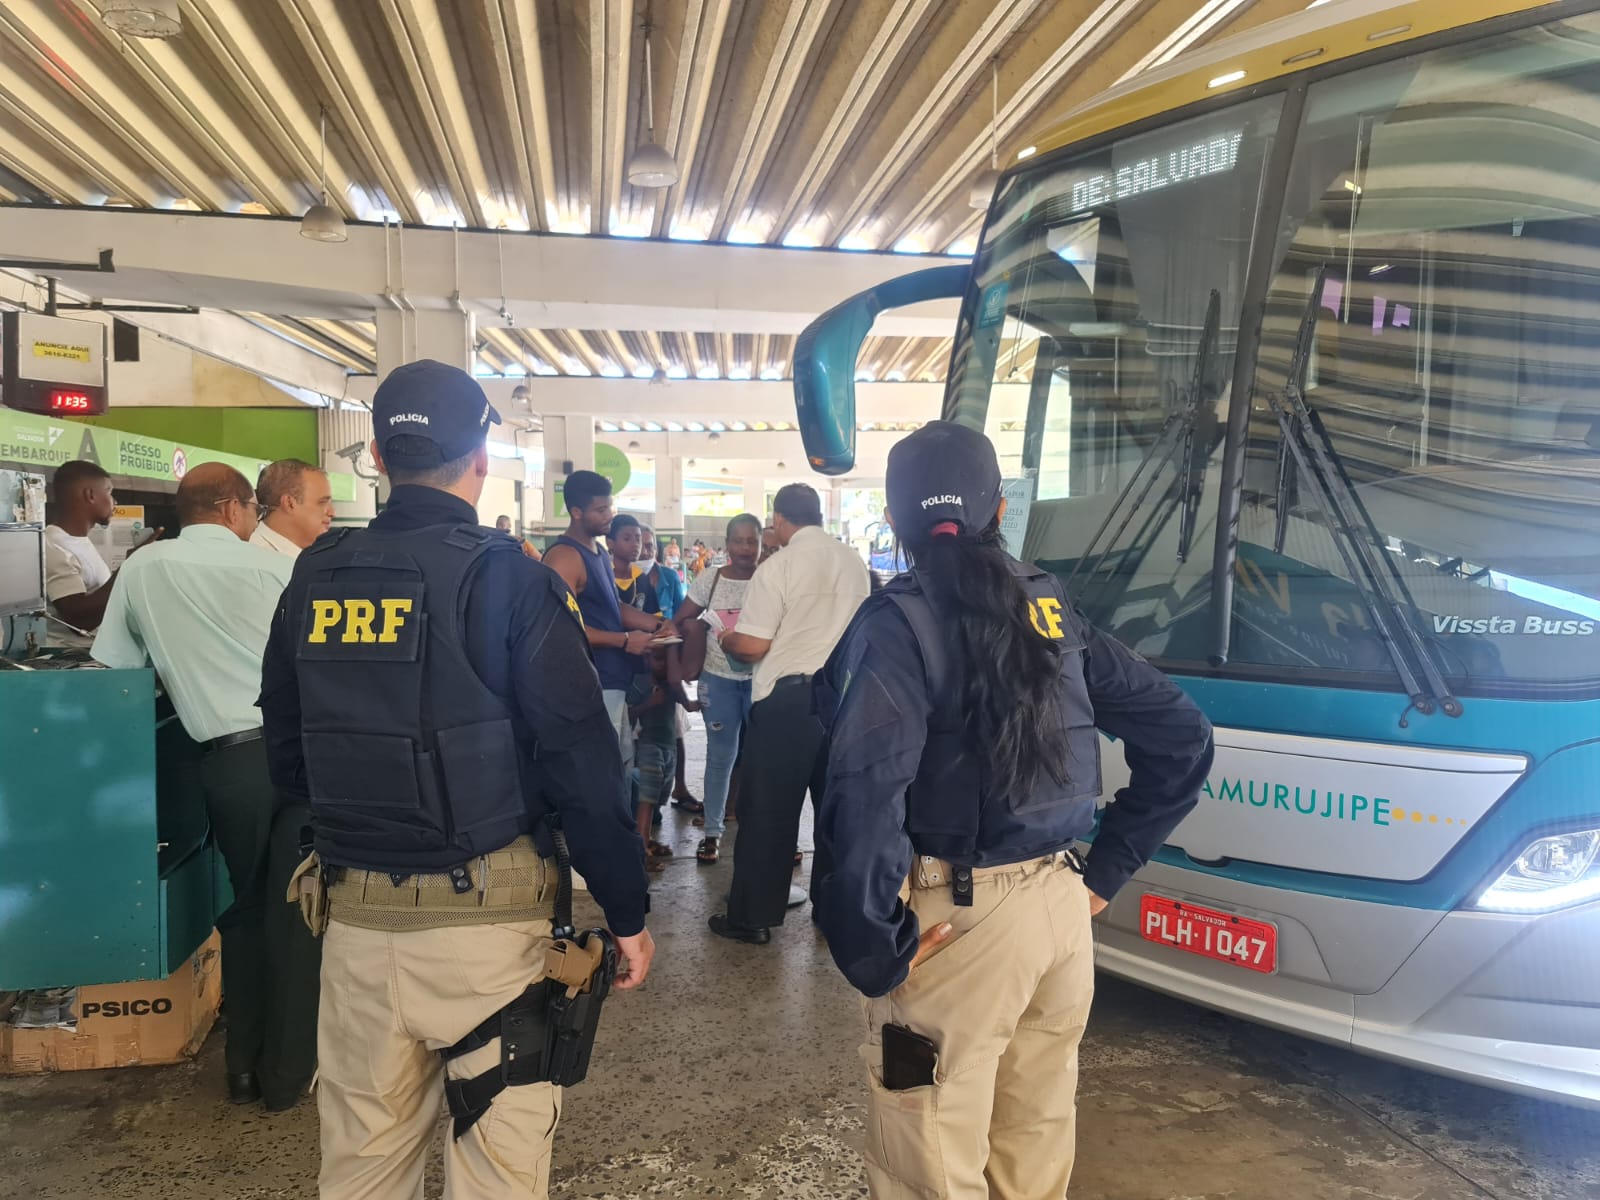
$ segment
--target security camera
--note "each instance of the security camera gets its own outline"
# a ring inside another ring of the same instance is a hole
[[[354,465],[366,449],[366,442],[357,442],[337,451],[336,455],[349,461]]]

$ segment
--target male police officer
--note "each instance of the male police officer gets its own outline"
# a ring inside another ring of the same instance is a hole
[[[391,371],[373,397],[374,459],[394,484],[388,507],[366,530],[330,532],[301,555],[272,627],[261,700],[275,783],[308,794],[330,918],[325,936],[320,1027],[321,1195],[342,1200],[420,1195],[424,1160],[448,1076],[453,1112],[465,1083],[491,1085],[492,1112],[458,1125],[445,1147],[447,1197],[545,1196],[560,1090],[545,1081],[503,1087],[500,1014],[544,975],[557,882],[550,854],[564,830],[573,861],[605,913],[623,959],[618,988],[642,984],[655,950],[644,923],[648,894],[641,849],[626,803],[617,747],[574,603],[556,574],[522,554],[516,541],[479,526],[474,508],[488,472],[486,434],[498,417],[475,380],[456,368],[425,359]]]

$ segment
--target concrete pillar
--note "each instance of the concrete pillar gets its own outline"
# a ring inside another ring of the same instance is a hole
[[[766,490],[767,486],[765,478],[746,476],[743,481],[744,510],[766,521],[770,515],[767,509]]]
[[[470,372],[475,358],[476,322],[474,315],[449,309],[441,310],[404,311],[391,308],[381,308],[376,311],[377,347],[377,374],[380,381],[393,368],[406,362],[429,358],[457,366]]]
[[[839,488],[831,486],[820,492],[823,503],[825,526],[831,533],[837,534],[842,531],[842,494]]]
[[[659,455],[655,459],[655,527],[658,535],[675,536],[682,535],[684,528],[684,512],[683,459],[677,456]]]
[[[593,470],[595,463],[594,417],[586,415],[556,416],[547,415],[543,417],[545,458],[544,531],[551,534],[565,530],[570,519],[561,493],[566,473],[570,470]]]
[[[471,372],[475,356],[476,324],[474,315],[451,310],[405,311],[386,306],[375,311],[377,339],[376,365],[379,382],[393,369],[408,362],[431,358]],[[387,504],[390,484],[386,474],[378,483],[378,501]]]

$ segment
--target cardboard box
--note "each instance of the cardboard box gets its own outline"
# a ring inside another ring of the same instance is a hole
[[[90,986],[77,990],[77,1028],[21,1029],[0,1025],[0,1076],[173,1063],[195,1056],[215,1021],[221,1000],[220,943],[216,931],[166,980]]]

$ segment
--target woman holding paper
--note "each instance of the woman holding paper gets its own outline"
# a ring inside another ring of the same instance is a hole
[[[751,514],[742,514],[730,520],[726,532],[727,565],[699,573],[677,615],[687,640],[705,644],[704,666],[699,678],[698,697],[707,732],[707,755],[703,796],[705,834],[696,855],[698,861],[709,865],[718,861],[732,770],[739,748],[740,731],[751,707],[752,667],[727,657],[716,640],[720,631],[735,629],[749,583],[755,571],[761,547],[761,520]],[[697,618],[707,628],[691,632],[688,628]]]

